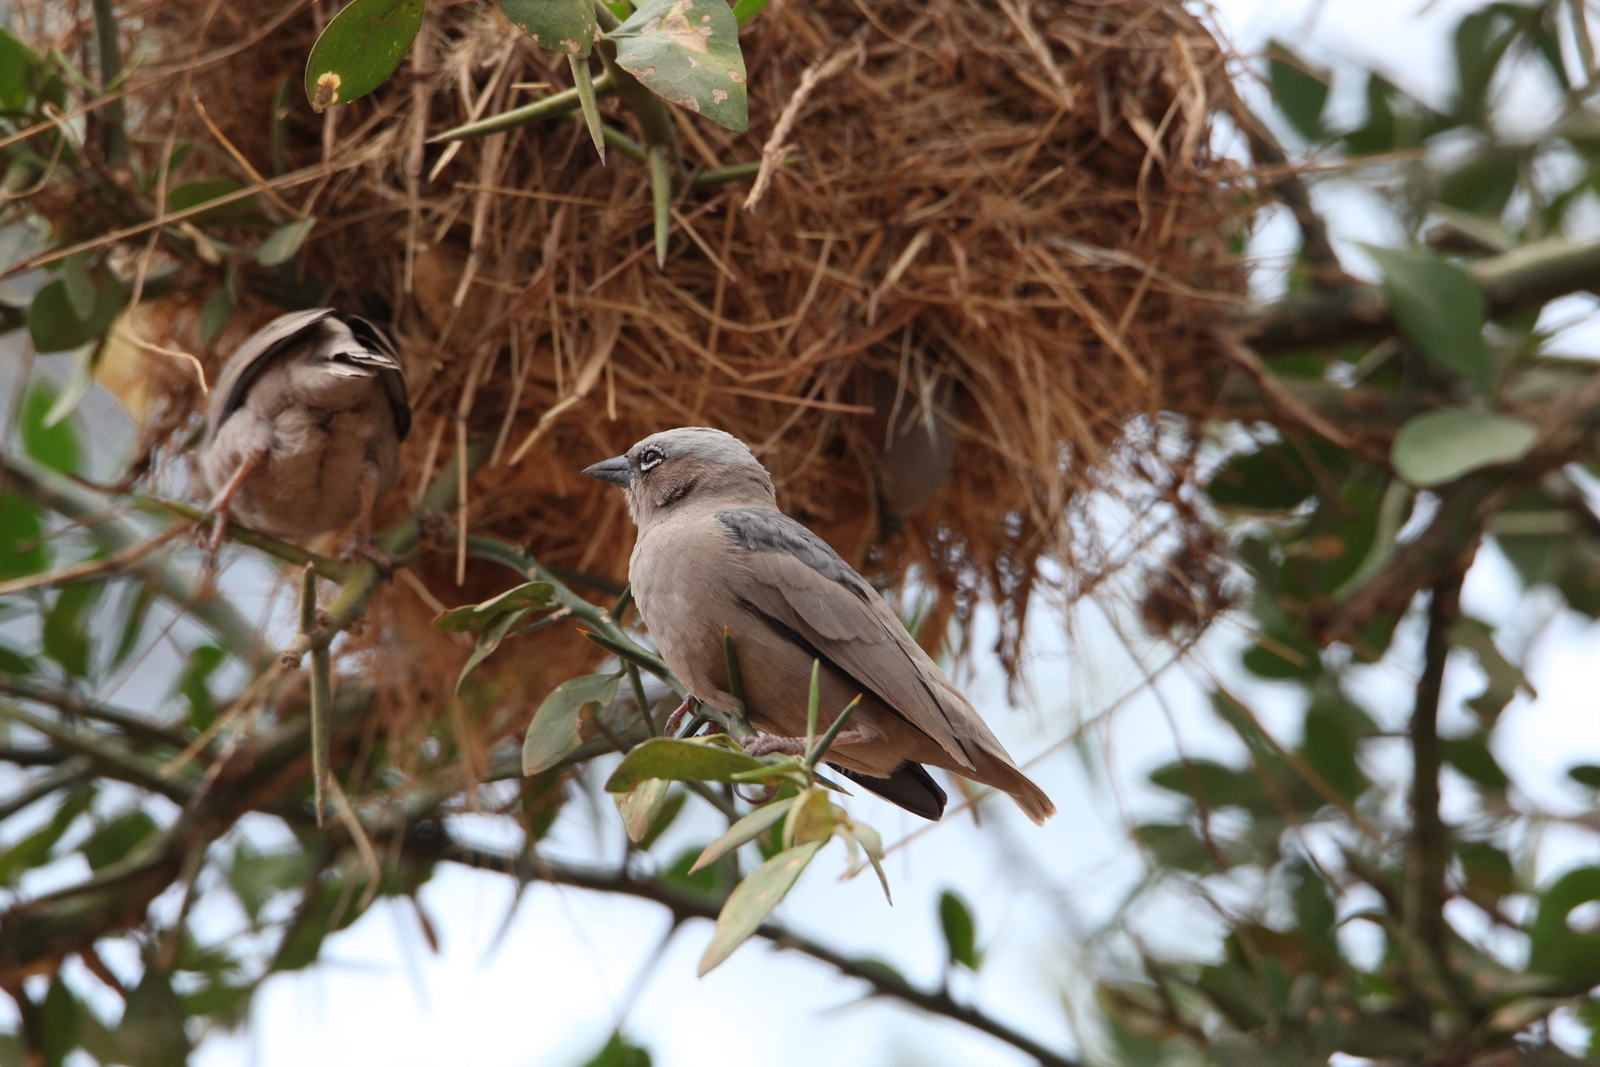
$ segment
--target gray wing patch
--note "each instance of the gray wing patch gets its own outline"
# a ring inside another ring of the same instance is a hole
[[[871,591],[860,577],[826,542],[800,523],[778,511],[761,508],[738,508],[718,511],[714,515],[741,547],[751,551],[782,553],[798,560],[820,575],[844,587],[865,603],[869,601]]]

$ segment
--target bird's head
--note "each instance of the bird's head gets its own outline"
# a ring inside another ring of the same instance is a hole
[[[771,476],[741,440],[725,432],[707,427],[686,427],[656,433],[636,443],[624,454],[589,466],[584,473],[624,489],[633,520],[642,527],[685,509],[777,506]]]

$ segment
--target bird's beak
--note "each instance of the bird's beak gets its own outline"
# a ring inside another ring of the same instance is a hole
[[[632,477],[632,468],[626,456],[617,456],[586,467],[582,473],[619,487],[628,487]]]

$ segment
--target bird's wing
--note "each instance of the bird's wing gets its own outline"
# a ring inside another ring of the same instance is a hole
[[[718,511],[715,516],[742,554],[729,591],[750,610],[832,668],[854,680],[875,699],[932,738],[961,764],[971,767],[971,759],[950,718],[970,713],[948,695],[954,692],[930,658],[917,646],[888,605],[833,549],[803,525],[777,511],[763,508],[737,508]]]
[[[308,328],[334,314],[333,309],[319,308],[285,315],[275,319],[245,341],[227,362],[212,392],[213,401],[208,413],[207,440],[214,439],[221,426],[242,404],[251,387],[262,372],[299,339]]]
[[[371,365],[377,367],[381,383],[392,410],[398,439],[403,441],[409,433],[412,416],[405,379],[399,363],[397,350],[384,332],[365,319],[354,315],[344,315],[340,318],[370,353],[381,355],[385,359],[371,361]]]

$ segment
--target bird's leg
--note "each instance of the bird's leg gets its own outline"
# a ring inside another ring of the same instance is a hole
[[[378,472],[369,464],[363,471],[359,486],[360,500],[358,515],[353,532],[353,540],[342,555],[345,560],[352,561],[358,558],[368,558],[387,574],[392,574],[397,564],[397,560],[377,548],[372,539],[372,515],[377,498]]]
[[[685,718],[698,708],[700,701],[690,694],[669,717],[663,728],[663,737],[675,737]]]
[[[229,480],[208,504],[207,510],[213,513],[213,526],[206,543],[208,567],[214,566],[216,556],[219,551],[229,523],[229,509],[231,500],[245,480],[261,463],[265,457],[264,453],[256,452],[246,456]]]
[[[784,737],[762,734],[746,740],[744,746],[746,753],[753,756],[760,756],[776,752],[796,756],[803,756],[807,754],[806,738],[800,737]],[[865,732],[858,730],[843,730],[834,738],[833,746],[863,742],[869,740]]]

